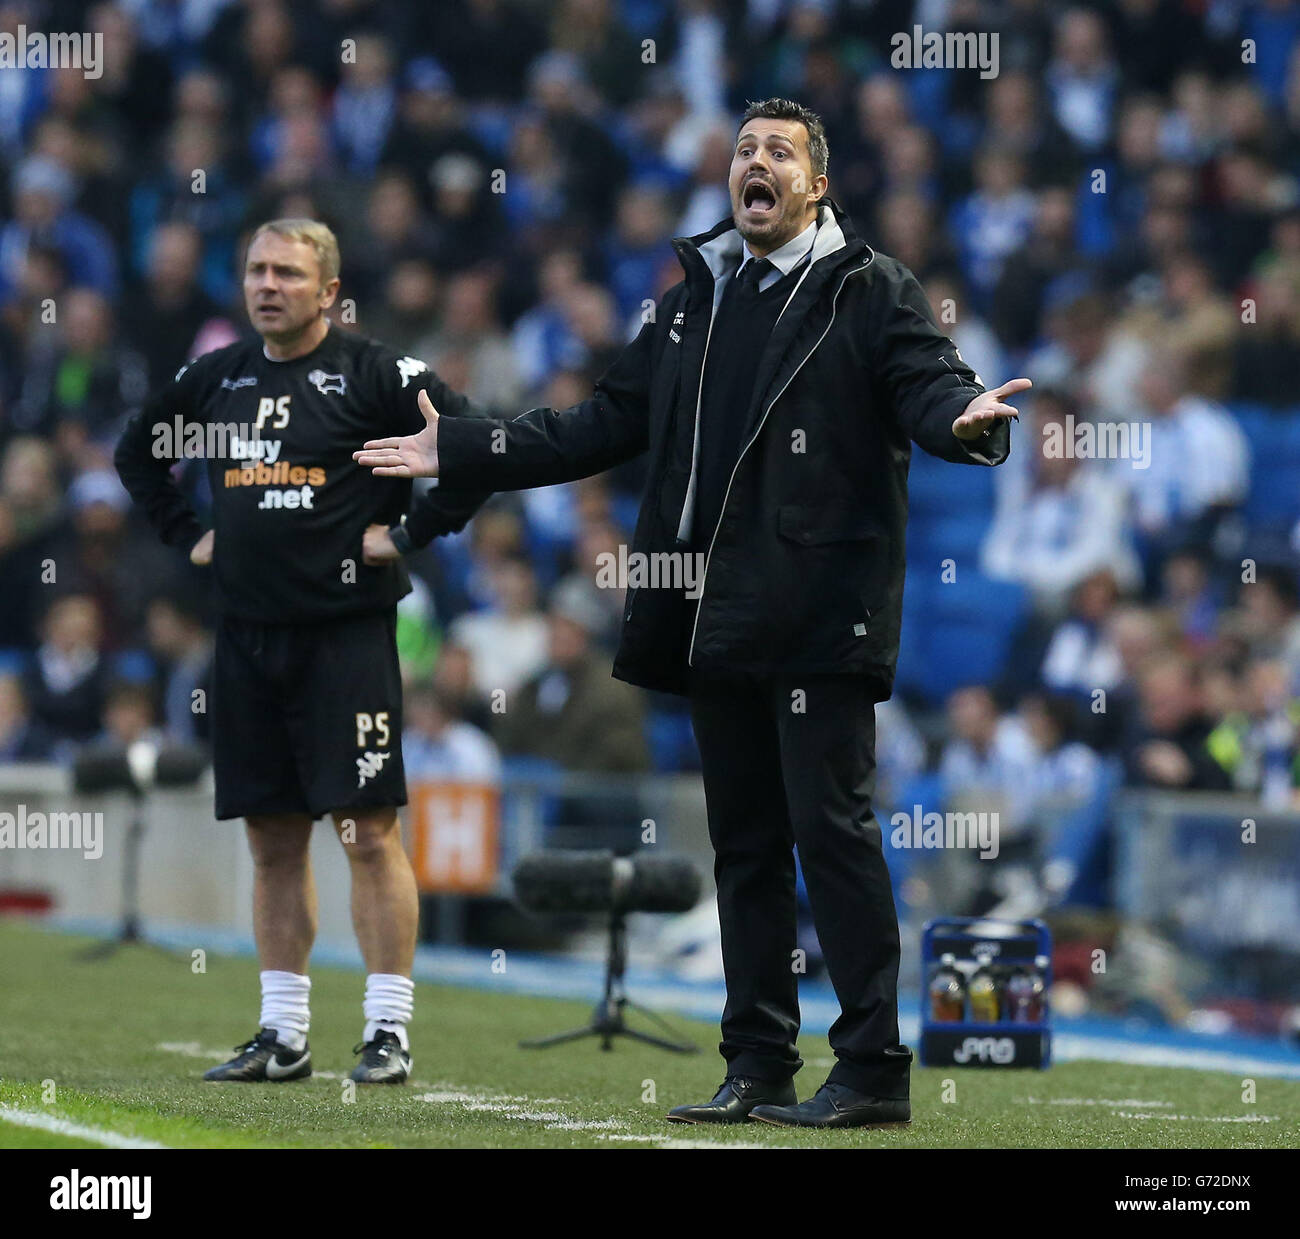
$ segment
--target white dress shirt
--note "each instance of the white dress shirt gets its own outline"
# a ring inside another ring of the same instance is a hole
[[[759,291],[765,291],[789,273],[808,256],[814,244],[819,223],[815,219],[800,234],[775,251],[766,256],[775,268],[767,272],[758,283]],[[742,261],[731,274],[722,276],[715,281],[713,307],[715,314],[730,280],[740,273],[746,263],[758,257],[752,253],[747,243],[743,244]]]
[[[814,219],[798,236],[765,257],[776,267],[764,275],[758,285],[760,291],[764,291],[793,270],[811,252],[816,236],[818,219]],[[743,252],[744,256],[735,274],[739,274],[748,262],[757,258],[745,242]]]

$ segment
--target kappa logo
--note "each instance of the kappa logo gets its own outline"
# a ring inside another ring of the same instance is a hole
[[[402,387],[405,388],[413,377],[428,370],[427,364],[421,360],[410,356],[405,356],[397,360],[396,365],[402,377]]]
[[[358,788],[363,787],[368,780],[376,776],[383,768],[385,762],[392,754],[388,752],[378,753],[367,749],[362,756],[356,759],[358,772]]]
[[[341,395],[345,394],[346,388],[345,380],[343,374],[329,374],[319,369],[315,369],[307,374],[308,380],[323,394],[334,392]]]
[[[236,390],[246,387],[257,385],[258,381],[257,376],[243,376],[236,379],[226,378],[222,380],[221,385],[222,389],[229,390]]]

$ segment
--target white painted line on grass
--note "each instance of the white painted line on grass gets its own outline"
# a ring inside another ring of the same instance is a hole
[[[17,1109],[0,1102],[0,1120],[17,1125],[115,1148],[128,1149],[164,1149],[169,1146],[153,1141],[124,1135],[109,1130],[89,1126],[44,1113]]]
[[[425,1090],[412,1095],[415,1101],[437,1105],[458,1105],[471,1112],[498,1114],[506,1118],[542,1125],[547,1130],[589,1133],[599,1140],[641,1143],[664,1149],[738,1149],[790,1148],[795,1146],[680,1139],[666,1134],[634,1134],[620,1119],[588,1120],[575,1117],[563,1110],[538,1107],[554,1107],[564,1105],[562,1098],[504,1094],[470,1090],[454,1082],[441,1081],[431,1084],[411,1081],[413,1087]],[[227,1052],[206,1049],[196,1042],[167,1042],[156,1046],[160,1050],[195,1058],[223,1060]],[[325,1079],[339,1079],[334,1073],[313,1070],[313,1076]]]
[[[1134,1099],[1057,1098],[1038,1098],[1031,1096],[1020,1100],[1026,1104],[1037,1105],[1080,1106],[1100,1106],[1112,1108],[1126,1107],[1136,1109],[1173,1108],[1174,1103],[1162,1100],[1145,1101]]]
[[[1115,1116],[1128,1119],[1164,1121],[1183,1121],[1217,1123],[1265,1124],[1280,1121],[1280,1116],[1271,1116],[1251,1114],[1238,1116],[1202,1116],[1178,1114],[1120,1111],[1115,1111]]]
[[[757,1150],[780,1149],[794,1149],[799,1146],[774,1145],[756,1142],[732,1142],[682,1139],[669,1137],[661,1141],[658,1147],[662,1149],[690,1149]]]
[[[1065,1098],[1044,1099],[1032,1097],[1016,1099],[1024,1104],[1081,1107],[1104,1107],[1110,1109],[1113,1116],[1133,1120],[1178,1121],[1194,1121],[1216,1123],[1257,1123],[1264,1124],[1280,1121],[1279,1116],[1251,1114],[1236,1116],[1198,1116],[1162,1112],[1173,1109],[1175,1103],[1160,1100]]]

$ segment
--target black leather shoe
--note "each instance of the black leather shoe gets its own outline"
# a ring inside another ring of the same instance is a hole
[[[679,1123],[739,1123],[745,1121],[754,1107],[766,1103],[771,1110],[794,1106],[798,1103],[793,1081],[775,1082],[762,1081],[740,1076],[727,1076],[711,1102],[674,1107],[666,1117],[668,1121]]]
[[[883,1127],[904,1126],[911,1121],[910,1104],[908,1099],[876,1098],[853,1090],[842,1084],[827,1081],[812,1098],[796,1105],[762,1104],[751,1109],[749,1118],[779,1126],[824,1128]]]

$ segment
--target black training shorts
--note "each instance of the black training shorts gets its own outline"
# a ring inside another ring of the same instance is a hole
[[[309,624],[268,624],[224,616],[218,622],[212,678],[212,737],[217,819],[263,814],[306,813],[314,819],[331,812],[405,805],[407,801],[401,750],[401,681],[396,645],[396,608]]]

